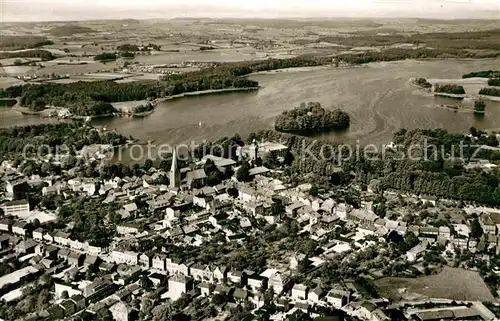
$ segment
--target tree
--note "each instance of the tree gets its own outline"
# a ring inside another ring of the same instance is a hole
[[[483,235],[483,230],[477,218],[476,218],[472,220],[470,225],[471,229],[471,237],[478,239]]]
[[[167,304],[163,304],[165,305],[158,306],[153,309],[152,312],[153,317],[152,318],[153,321],[168,321],[172,320],[172,307]]]
[[[250,165],[247,163],[249,162],[244,161],[240,167],[238,169],[236,173],[236,179],[240,182],[245,182],[250,180]]]
[[[318,190],[318,188],[316,184],[312,184],[312,186],[310,190],[309,191],[309,195],[313,197],[317,197],[319,193]]]
[[[476,100],[474,104],[475,113],[484,113],[485,111],[486,105],[484,101],[484,100],[479,99],[481,100]]]
[[[61,298],[64,299],[68,299],[69,297],[68,291],[63,291],[61,294]]]
[[[479,136],[478,135],[478,131],[475,127],[471,126],[473,127],[470,127],[470,134],[475,137]]]
[[[272,203],[271,208],[271,213],[275,216],[279,216],[284,213],[285,209],[285,208],[280,200],[276,200]]]

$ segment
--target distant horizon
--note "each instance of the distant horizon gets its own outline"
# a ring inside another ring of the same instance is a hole
[[[418,16],[405,16],[383,17],[347,16],[330,17],[322,16],[289,16],[267,17],[254,17],[250,16],[246,17],[230,16],[225,17],[195,16],[177,16],[170,18],[93,18],[89,18],[77,20],[48,20],[12,21],[4,21],[2,22],[11,24],[50,23],[72,23],[106,21],[123,21],[132,20],[140,22],[155,20],[158,21],[185,20],[201,20],[208,19],[219,20],[245,20],[243,19],[252,20],[334,20],[338,19],[353,20],[398,20],[403,19],[410,20],[414,19],[425,20],[446,21],[469,20],[476,20],[493,21],[498,19],[496,18],[481,17],[465,18],[430,18]]]
[[[448,20],[491,20],[500,19],[500,1],[496,0],[338,0],[334,1],[320,0],[254,0],[248,3],[241,0],[191,0],[183,4],[173,0],[149,0],[147,6],[142,5],[132,1],[106,0],[73,0],[69,3],[62,0],[0,0],[0,22],[53,22],[132,19],[137,20],[203,18],[214,19],[336,19],[344,18],[355,19],[401,19],[406,18]]]

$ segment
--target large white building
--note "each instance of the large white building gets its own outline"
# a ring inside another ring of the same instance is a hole
[[[182,296],[183,293],[186,293],[192,289],[193,282],[191,278],[180,274],[177,274],[173,276],[168,280],[168,285],[169,291],[168,293],[171,300],[174,301],[178,299]]]
[[[13,201],[3,204],[2,207],[3,210],[5,215],[19,216],[30,212],[30,210],[29,203],[25,200],[19,200],[17,201]]]

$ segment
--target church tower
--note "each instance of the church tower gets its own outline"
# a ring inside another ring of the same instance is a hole
[[[180,187],[180,172],[177,167],[177,154],[176,147],[174,146],[172,158],[172,163],[169,175],[170,184],[170,188],[176,188]]]

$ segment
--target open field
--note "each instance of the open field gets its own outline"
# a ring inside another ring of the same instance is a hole
[[[480,301],[494,301],[494,297],[478,273],[456,268],[445,267],[439,274],[412,279],[410,278],[401,278],[389,277],[374,281],[384,295],[395,301],[404,300],[432,298],[437,298],[455,300]]]

